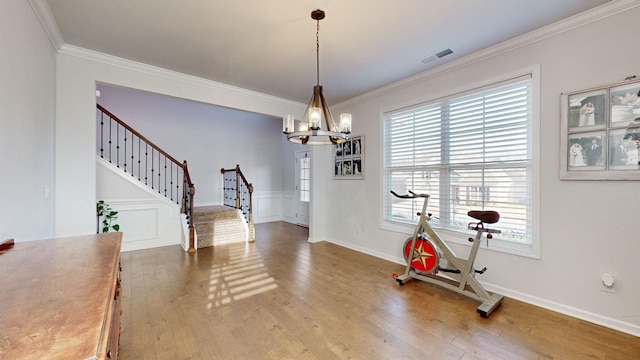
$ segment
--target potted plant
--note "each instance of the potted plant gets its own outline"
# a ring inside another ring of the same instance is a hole
[[[97,203],[97,233],[100,233],[100,225],[102,225],[102,233],[107,233],[111,229],[117,232],[120,228],[119,224],[111,224],[117,217],[118,212],[113,210],[109,205],[104,202],[104,200],[99,200]]]

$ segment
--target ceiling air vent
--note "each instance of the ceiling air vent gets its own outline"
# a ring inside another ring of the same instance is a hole
[[[449,48],[446,49],[441,51],[433,55],[424,58],[420,60],[421,63],[426,64],[441,58],[448,55],[452,54],[454,52]]]

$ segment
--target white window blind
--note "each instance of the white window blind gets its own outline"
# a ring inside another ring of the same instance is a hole
[[[500,239],[508,242],[526,245],[531,244],[532,193],[532,161],[531,140],[532,114],[531,76],[526,76],[466,93],[453,96],[430,103],[385,114],[383,123],[384,175],[384,221],[413,224],[419,220],[416,214],[422,208],[422,199],[399,199],[390,194],[390,190],[404,194],[409,190],[430,195],[428,211],[436,217],[432,221],[432,226],[455,231],[467,229],[467,224],[474,220],[466,215],[469,210],[496,210],[502,215],[496,227],[502,230]]]

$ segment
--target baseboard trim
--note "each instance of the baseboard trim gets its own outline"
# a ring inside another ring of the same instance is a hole
[[[636,325],[631,323],[622,321],[558,303],[528,294],[505,288],[481,281],[482,284],[488,291],[498,293],[510,298],[517,300],[552,311],[566,315],[635,336],[640,337],[640,325]],[[324,239],[324,241],[385,260],[402,265],[406,264],[404,259],[377,252],[333,239]],[[323,240],[313,241],[310,238],[309,242],[318,242]]]
[[[559,313],[609,328],[632,335],[640,337],[640,326],[608,317],[593,313],[587,311],[548,300],[528,294],[516,291],[485,282],[480,282],[488,291],[498,293],[508,297],[536,306]]]

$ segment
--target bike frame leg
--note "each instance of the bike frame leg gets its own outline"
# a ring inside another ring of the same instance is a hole
[[[485,301],[477,308],[477,312],[484,318],[488,317],[489,314],[499,306],[503,299],[503,296],[499,294],[494,294],[490,296],[490,300]]]
[[[420,234],[422,230],[422,214],[420,222],[416,228],[412,237],[412,240],[409,255],[407,259],[407,264],[404,273],[396,277],[396,281],[401,285],[408,281],[412,279],[411,272],[411,266],[413,254],[415,250],[418,234]],[[402,251],[404,252],[404,248]]]

